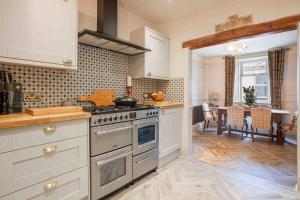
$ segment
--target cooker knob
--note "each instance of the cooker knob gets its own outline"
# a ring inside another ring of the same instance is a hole
[[[112,121],[112,117],[109,117],[109,121]]]
[[[121,116],[120,114],[119,119],[122,120],[123,118],[122,114]]]
[[[151,111],[150,114],[151,115],[154,113]]]
[[[114,119],[116,121],[118,119],[117,116],[114,116],[113,120]]]
[[[128,119],[128,115],[126,114],[124,114],[124,118],[127,119]]]
[[[146,116],[149,116],[149,112],[148,113],[147,111]]]
[[[101,119],[100,117],[97,121],[98,121],[100,124],[102,120]]]
[[[105,122],[107,122],[107,117],[104,117],[103,120]]]

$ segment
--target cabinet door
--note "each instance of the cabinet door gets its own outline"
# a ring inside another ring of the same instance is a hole
[[[149,30],[146,30],[146,47],[152,50],[151,51],[151,52],[146,53],[146,63],[145,70],[146,76],[153,77],[168,78],[169,68],[169,43],[167,38],[165,38],[158,34]]]
[[[167,155],[175,151],[180,148],[181,124],[182,113],[180,108],[175,108],[173,109],[165,109],[161,110],[160,115],[160,121],[161,119],[159,130],[159,149],[160,153],[159,157],[162,158]]]
[[[0,186],[1,184],[0,191],[0,197],[8,194],[12,192],[13,192],[13,178],[12,159],[12,155],[9,151],[9,153],[6,153],[0,154]]]
[[[77,0],[10,0],[1,0],[0,3],[1,18],[0,25],[0,41],[3,42],[0,48],[0,56],[3,57],[13,59],[41,63],[46,63],[59,66],[67,66],[71,67],[76,65],[77,43]]]

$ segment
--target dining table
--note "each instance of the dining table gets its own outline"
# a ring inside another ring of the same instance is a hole
[[[285,135],[281,130],[284,116],[290,115],[290,113],[288,110],[272,109],[272,120],[276,125],[276,134],[275,136],[276,140],[276,144],[280,145],[284,145],[285,141]],[[223,132],[227,130],[226,124],[227,114],[227,109],[230,107],[218,107],[216,108],[218,117],[217,124],[218,122],[217,134],[219,135],[223,134]],[[251,115],[251,109],[250,107],[244,109],[244,117],[252,116]],[[255,134],[262,135],[264,134],[257,133]]]

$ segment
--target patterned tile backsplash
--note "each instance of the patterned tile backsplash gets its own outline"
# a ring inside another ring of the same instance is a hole
[[[12,72],[13,77],[13,81],[22,83],[23,92],[35,92],[40,93],[42,101],[38,102],[24,102],[24,108],[29,107],[33,107],[56,106],[61,105],[64,100],[68,100],[72,101],[73,105],[88,105],[89,103],[76,102],[77,97],[81,95],[89,95],[96,89],[114,89],[119,97],[126,94],[126,75],[130,75],[132,70],[131,63],[131,57],[129,56],[105,50],[84,45],[79,45],[78,50],[78,69],[75,71],[64,70],[58,69],[42,68],[34,66],[27,66],[8,64],[0,64],[0,70],[4,70]],[[143,79],[133,80],[133,96],[142,101],[144,92],[154,92],[160,90],[166,93],[166,101],[183,102],[184,90],[184,83],[183,78],[177,78],[166,81],[167,80],[161,80]]]

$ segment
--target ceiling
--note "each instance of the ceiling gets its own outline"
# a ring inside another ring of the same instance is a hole
[[[244,53],[246,54],[264,52],[269,50],[270,49],[278,47],[283,47],[292,45],[297,44],[297,35],[298,35],[296,30],[292,31],[290,31],[276,34],[263,36],[247,39],[240,40],[240,44],[242,44],[246,43],[248,46],[245,52]],[[222,44],[203,48],[197,49],[192,52],[196,53],[201,56],[205,57],[230,55],[230,53],[232,53],[227,50],[228,46],[233,43],[224,43],[226,44]]]
[[[224,3],[224,0],[205,0],[207,1],[199,0],[119,0],[122,6],[139,16],[140,16],[151,22],[156,24],[163,23],[174,20],[201,12],[220,4],[220,3]],[[227,2],[232,0],[226,0]]]

